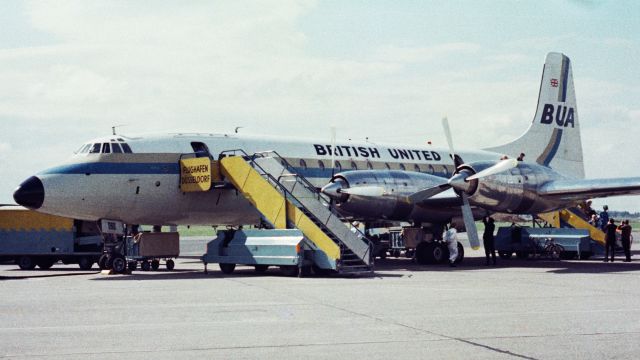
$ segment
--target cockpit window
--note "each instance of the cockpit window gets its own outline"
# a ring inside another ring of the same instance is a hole
[[[125,153],[132,153],[132,151],[128,144],[124,143],[121,144],[121,145],[124,152]]]
[[[111,153],[111,148],[110,143],[105,143],[103,144],[102,153]]]
[[[91,147],[91,144],[84,144],[76,153],[78,154],[83,153],[87,153]]]
[[[119,144],[117,143],[113,143],[111,144],[112,148],[112,152],[115,153],[122,153],[122,150]]]
[[[100,143],[94,143],[89,152],[90,153],[100,153],[101,148],[102,144]]]

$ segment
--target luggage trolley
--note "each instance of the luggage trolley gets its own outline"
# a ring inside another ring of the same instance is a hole
[[[174,258],[179,257],[179,234],[176,232],[143,232],[127,238],[127,253],[126,257],[128,269],[132,271],[137,269],[139,262],[142,271],[158,270],[160,266],[160,262],[164,260],[167,270],[173,270],[175,266]]]

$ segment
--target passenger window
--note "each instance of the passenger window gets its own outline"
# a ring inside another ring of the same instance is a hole
[[[391,168],[389,164],[390,163],[385,163],[385,166],[387,170],[390,170]]]
[[[351,165],[351,169],[353,170],[357,170],[357,165],[353,160],[350,165]]]
[[[95,145],[94,143],[89,153],[100,153],[102,143],[97,143]]]
[[[405,171],[406,169],[405,165],[401,163],[399,166],[400,170]]]
[[[433,166],[431,165],[429,165],[428,168],[428,173],[433,175],[435,172],[435,170]]]
[[[117,143],[112,143],[112,152],[115,153],[122,153],[122,151],[120,145]]]
[[[449,172],[446,166],[443,166],[443,172],[444,176],[448,176]]]
[[[369,170],[373,170],[373,166],[371,162],[367,161],[367,167]]]
[[[421,172],[420,168],[418,164],[414,164],[414,171],[417,172]]]
[[[335,163],[335,168],[339,170],[342,170],[342,166],[340,162],[336,160]]]
[[[305,170],[307,169],[307,165],[305,160],[304,159],[300,159],[299,162],[301,168]]]
[[[121,145],[123,149],[124,153],[132,153],[132,151],[128,144],[124,143],[121,144]]]
[[[111,150],[110,143],[105,143],[103,144],[102,153],[111,153]]]
[[[324,170],[325,168],[325,166],[322,160],[318,160],[318,165],[319,169]]]

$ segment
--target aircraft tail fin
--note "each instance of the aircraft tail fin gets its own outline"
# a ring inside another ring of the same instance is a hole
[[[518,157],[520,153],[525,153],[525,161],[534,162],[549,167],[564,175],[576,178],[584,178],[584,168],[582,152],[582,146],[573,79],[570,59],[562,53],[552,53],[547,54],[543,70],[536,113],[531,125],[523,135],[510,143],[486,149],[487,150],[505,154],[514,157]]]

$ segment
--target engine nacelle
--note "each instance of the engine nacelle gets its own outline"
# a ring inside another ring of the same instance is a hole
[[[559,205],[543,198],[539,197],[536,190],[540,184],[562,176],[552,170],[541,165],[521,162],[518,166],[500,173],[475,180],[468,181],[462,186],[453,183],[454,176],[451,183],[457,192],[464,191],[469,197],[470,203],[491,211],[524,214],[528,214],[544,212],[550,209],[557,209]],[[458,170],[458,174],[465,178],[497,164],[493,160],[462,165]]]
[[[332,178],[331,183],[324,187],[322,191],[333,199],[336,208],[346,215],[362,218],[395,220],[399,221],[409,219],[411,214],[414,210],[414,205],[406,201],[406,196],[410,195],[419,190],[441,184],[444,179],[433,175],[415,172],[387,170],[365,170],[361,171],[348,171],[337,174]],[[343,190],[358,188],[366,188],[376,187],[381,189],[381,196],[364,196],[347,193]]]

